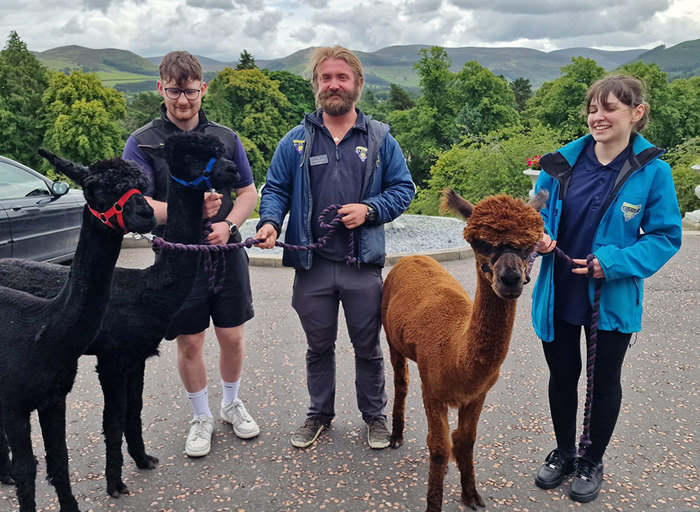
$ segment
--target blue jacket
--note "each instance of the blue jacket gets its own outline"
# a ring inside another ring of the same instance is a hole
[[[354,230],[358,262],[385,265],[385,236],[383,224],[392,221],[407,209],[415,194],[415,187],[398,143],[389,133],[389,125],[368,118],[368,156],[360,201],[373,207],[377,213],[377,220],[370,225],[366,223]],[[312,202],[309,172],[309,159],[317,127],[306,118],[302,123],[288,132],[279,143],[273,156],[262,192],[258,230],[264,223],[272,223],[277,229],[279,234],[285,215],[290,212],[284,242],[296,245],[308,245],[313,243],[311,227]],[[289,251],[285,249],[283,255],[283,265],[301,269],[310,269],[312,265],[312,251]]]
[[[603,207],[604,213],[595,235],[592,250],[605,273],[601,293],[599,328],[603,330],[617,330],[624,333],[638,332],[641,328],[643,293],[643,279],[657,272],[680,248],[682,235],[681,218],[670,166],[658,158],[665,152],[655,147],[640,135],[635,134],[632,146],[632,155],[622,168],[611,193]],[[535,190],[548,189],[550,194],[547,204],[541,212],[547,232],[556,240],[558,231],[562,204],[575,163],[584,148],[591,141],[592,135],[587,135],[540,159],[542,169]],[[539,338],[545,341],[553,341],[554,285],[553,276],[555,254],[551,253],[542,257],[539,275],[533,291],[532,318],[534,328]],[[589,279],[589,300],[593,303],[594,279]]]

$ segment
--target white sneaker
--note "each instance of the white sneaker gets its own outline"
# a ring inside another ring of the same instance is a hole
[[[220,413],[222,419],[233,426],[233,431],[240,439],[248,439],[253,438],[259,435],[260,430],[256,422],[248,413],[242,401],[238,399],[233,402],[222,407]]]
[[[210,452],[211,446],[211,439],[214,428],[214,422],[212,417],[204,415],[200,415],[191,421],[192,425],[188,434],[185,447],[185,453],[190,457],[201,457],[206,455]]]

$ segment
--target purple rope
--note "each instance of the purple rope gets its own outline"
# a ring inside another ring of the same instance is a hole
[[[598,330],[600,314],[600,303],[602,283],[602,279],[596,279],[595,283],[590,330],[587,343],[586,390],[586,396],[584,408],[583,423],[582,433],[579,439],[578,457],[584,457],[587,447],[591,445],[590,432],[593,400],[594,380]],[[562,251],[559,247],[555,247],[554,251],[555,255],[567,263],[572,269],[574,264],[571,258]],[[593,278],[594,269],[593,264],[595,257],[592,253],[587,256],[588,277]],[[534,252],[530,257],[526,273],[528,277],[533,266],[538,253]]]
[[[187,251],[210,253],[216,254],[236,249],[253,247],[255,244],[264,241],[259,239],[255,239],[251,237],[242,242],[218,245],[196,244],[184,244],[171,242],[167,241],[160,237],[154,237],[152,243],[155,249]],[[324,222],[326,217],[331,211],[336,211],[342,207],[341,205],[332,205],[324,209],[319,216],[318,220],[320,227],[327,230],[326,234],[315,243],[308,245],[295,245],[276,241],[275,245],[292,251],[311,250],[315,250],[323,248],[334,234],[343,216],[338,214],[328,223]],[[354,232],[350,230],[348,245],[348,254],[345,258],[346,264],[353,264],[357,262],[357,258],[354,255],[355,250],[354,237]]]

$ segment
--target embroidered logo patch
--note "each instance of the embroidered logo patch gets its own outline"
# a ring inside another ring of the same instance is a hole
[[[302,154],[305,146],[305,140],[293,140],[293,144],[296,150],[299,154]]]
[[[368,148],[361,146],[356,146],[355,151],[358,156],[361,160],[363,162],[365,162],[367,158],[368,152]]]
[[[625,222],[628,222],[638,214],[640,213],[642,205],[641,204],[637,205],[629,204],[631,203],[624,202],[621,207],[624,217]]]

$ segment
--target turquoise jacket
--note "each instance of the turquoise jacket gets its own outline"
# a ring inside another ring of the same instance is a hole
[[[356,234],[355,240],[358,262],[383,266],[385,262],[385,239],[384,224],[393,220],[408,208],[415,194],[415,187],[398,143],[389,133],[389,126],[366,116],[368,129],[368,146],[365,173],[360,201],[374,208],[377,214],[376,221],[371,224],[366,223],[355,230]],[[305,117],[301,124],[289,131],[278,144],[267,173],[266,183],[262,190],[260,206],[260,219],[257,229],[266,223],[273,223],[279,235],[285,215],[290,213],[284,240],[287,244],[310,245],[313,241],[311,223],[312,201],[309,170],[309,160],[317,127]],[[311,269],[313,256],[312,251],[292,251],[285,249],[283,253],[283,265],[306,270]]]
[[[625,333],[638,332],[641,328],[643,293],[643,279],[654,274],[680,249],[682,236],[681,217],[670,166],[659,158],[664,151],[655,147],[639,134],[633,134],[632,154],[621,170],[611,193],[603,207],[604,213],[595,235],[592,250],[606,275],[602,283],[599,326],[601,330],[615,330]],[[593,136],[587,135],[540,159],[542,170],[534,190],[547,189],[550,193],[548,202],[541,212],[546,230],[555,241],[557,237],[562,207],[575,162]],[[536,334],[544,341],[552,341],[554,337],[554,252],[542,257],[539,275],[533,291],[532,320]],[[588,290],[591,304],[594,296],[594,280],[590,278]]]

